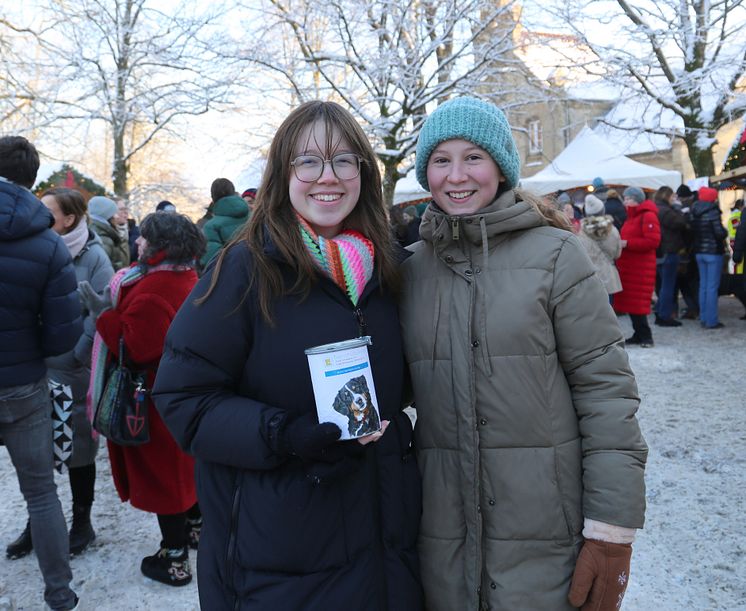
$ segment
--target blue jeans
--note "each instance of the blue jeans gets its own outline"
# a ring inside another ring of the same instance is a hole
[[[27,503],[33,545],[45,584],[44,598],[52,609],[70,609],[74,606],[75,594],[69,586],[72,576],[69,561],[69,538],[65,520],[57,494],[53,473],[53,463],[51,405],[46,377],[37,382],[16,387],[0,388],[0,432],[16,471],[21,491]]]
[[[664,254],[662,265],[660,265],[660,288],[658,301],[656,307],[656,313],[659,318],[667,320],[672,319],[674,306],[676,279],[678,266],[680,258],[678,254],[674,253]]]
[[[718,324],[718,290],[720,282],[722,270],[722,255],[714,254],[697,253],[696,257],[699,273],[699,294],[700,320],[704,327],[711,328]]]

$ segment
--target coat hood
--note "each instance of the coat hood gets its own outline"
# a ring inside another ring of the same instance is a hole
[[[613,225],[613,218],[608,215],[600,215],[598,216],[594,216],[586,217],[581,220],[581,228],[584,233],[594,240],[601,240],[607,237],[611,233]]]
[[[715,210],[717,210],[718,217],[720,215],[720,211],[719,207],[716,202],[703,201],[699,200],[694,205],[692,209],[692,214],[696,217],[702,216],[708,212]]]
[[[0,240],[9,241],[32,236],[50,228],[54,223],[53,215],[28,189],[0,179]]]
[[[236,218],[246,218],[249,214],[249,208],[247,204],[242,198],[237,195],[232,195],[221,198],[217,201],[213,208],[213,214],[217,216],[226,216]]]
[[[488,241],[500,235],[548,224],[536,208],[527,202],[515,199],[515,191],[511,190],[504,193],[486,207],[471,215],[453,216],[447,214],[437,206],[434,201],[430,203],[423,216],[420,230],[422,239],[435,244],[436,250],[440,250],[441,246],[446,247],[451,241],[463,239],[475,245],[481,245],[485,239]]]
[[[652,212],[657,215],[658,213],[658,208],[654,202],[650,200],[645,200],[636,206],[625,206],[627,213],[629,218],[633,218],[638,215],[644,212]]]
[[[99,235],[99,237],[104,236],[109,238],[113,241],[115,245],[119,245],[122,241],[122,238],[115,228],[108,222],[105,223],[95,218],[91,218],[89,228]]]

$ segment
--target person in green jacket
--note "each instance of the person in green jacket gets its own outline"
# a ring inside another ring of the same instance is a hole
[[[250,213],[249,207],[243,198],[238,195],[232,182],[225,178],[218,178],[211,184],[212,218],[204,224],[203,231],[207,240],[207,249],[200,262],[204,269],[212,259],[225,245],[239,228],[249,219]]]
[[[581,244],[559,212],[516,187],[520,176],[520,159],[506,117],[496,106],[471,97],[460,97],[441,104],[423,123],[416,150],[417,181],[433,195],[420,226],[421,241],[409,247],[412,254],[402,264],[403,280],[400,316],[417,413],[415,445],[423,480],[423,507],[419,540],[422,579],[428,611],[479,610],[560,610],[611,611],[619,608],[628,581],[632,542],[637,528],[643,527],[645,504],[644,469],[648,450],[635,417],[640,398],[624,347],[624,339],[602,283]]]

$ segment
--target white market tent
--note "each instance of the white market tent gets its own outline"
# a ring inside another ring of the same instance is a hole
[[[681,175],[678,171],[666,170],[637,162],[619,153],[586,125],[568,146],[546,167],[533,176],[520,180],[521,187],[538,195],[545,195],[561,190],[566,190],[590,185],[595,177],[601,177],[606,185],[623,185],[655,190],[663,186],[668,186],[675,190],[681,183]]]
[[[419,200],[430,197],[430,193],[422,188],[419,184],[416,178],[416,172],[413,167],[405,177],[399,180],[396,185],[394,195],[394,205],[397,205]]]

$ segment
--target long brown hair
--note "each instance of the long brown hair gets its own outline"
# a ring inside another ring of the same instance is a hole
[[[669,204],[672,196],[674,193],[673,189],[667,186],[661,186],[655,193],[653,199],[654,203],[659,204],[657,205]]]
[[[360,172],[361,190],[356,206],[344,221],[345,228],[357,230],[373,242],[378,275],[382,288],[395,292],[399,285],[399,273],[396,264],[382,192],[381,179],[375,154],[362,129],[349,112],[335,102],[311,101],[296,108],[281,124],[271,143],[266,166],[249,223],[237,232],[218,256],[210,285],[205,295],[196,302],[201,303],[209,297],[218,281],[227,250],[234,244],[245,242],[253,255],[254,269],[250,271],[250,288],[256,283],[261,312],[267,322],[272,324],[272,300],[280,296],[295,293],[306,297],[321,273],[302,240],[296,213],[289,199],[289,181],[292,161],[297,154],[297,144],[305,129],[317,122],[323,123],[326,135],[325,154],[329,158],[336,144],[335,136],[343,138],[362,160]],[[267,240],[271,242],[295,273],[295,283],[287,287],[277,262],[264,251]]]

